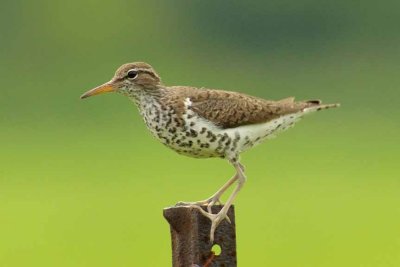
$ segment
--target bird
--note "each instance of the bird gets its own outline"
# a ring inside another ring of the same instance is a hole
[[[338,107],[340,104],[324,104],[319,100],[295,101],[294,96],[275,101],[267,100],[242,93],[217,89],[199,88],[188,86],[167,86],[163,84],[160,77],[151,65],[144,62],[126,63],[119,67],[110,81],[88,91],[81,96],[82,99],[108,92],[115,92],[126,96],[135,103],[147,127],[153,136],[166,146],[180,154],[196,158],[222,158],[228,160],[235,170],[235,174],[215,193],[204,200],[193,202],[178,202],[177,205],[186,205],[195,207],[205,216],[211,220],[210,235],[210,242],[213,242],[215,230],[224,219],[230,222],[227,213],[246,180],[245,169],[240,162],[240,154],[285,130],[291,127],[305,115],[321,110]],[[224,192],[236,182],[236,186],[219,212],[213,214],[211,208],[215,204],[221,203],[220,199]],[[206,206],[206,210],[202,210],[201,206]]]

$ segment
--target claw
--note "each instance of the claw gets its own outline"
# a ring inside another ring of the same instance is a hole
[[[230,225],[231,223],[231,221],[229,217],[227,216],[229,215],[225,215],[225,218]]]

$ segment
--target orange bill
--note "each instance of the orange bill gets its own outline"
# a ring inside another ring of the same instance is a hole
[[[83,94],[80,98],[83,99],[92,96],[108,92],[111,92],[115,91],[113,86],[112,84],[108,82],[95,88],[90,90]]]

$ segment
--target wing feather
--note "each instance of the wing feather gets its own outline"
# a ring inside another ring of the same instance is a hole
[[[319,101],[314,101],[295,102],[293,97],[286,98],[278,101],[267,100],[259,98],[236,92],[217,90],[211,89],[179,86],[169,87],[169,102],[172,101],[176,104],[178,102],[183,104],[174,106],[179,106],[178,114],[183,112],[185,98],[189,98],[191,103],[190,109],[198,115],[220,127],[225,129],[230,128],[235,128],[240,126],[267,122],[281,116],[302,111],[306,108],[320,105]]]
[[[315,104],[304,102],[294,102],[294,98],[288,98],[278,101],[265,100],[239,93],[213,90],[207,91],[208,98],[194,96],[190,98],[192,103],[191,109],[200,116],[223,128],[233,128],[245,125],[263,123],[284,115],[298,112],[307,107]]]

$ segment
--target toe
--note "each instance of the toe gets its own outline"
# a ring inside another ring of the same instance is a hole
[[[230,225],[231,223],[231,221],[229,217],[227,216],[229,215],[225,215],[225,218]]]

